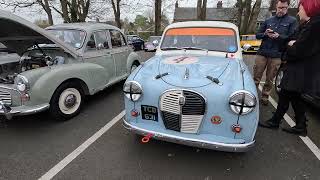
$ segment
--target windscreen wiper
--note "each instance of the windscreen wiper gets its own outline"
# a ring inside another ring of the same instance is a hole
[[[208,51],[210,50],[202,48],[194,47],[182,47],[182,49],[189,50],[197,50]]]
[[[167,71],[166,73],[160,74],[155,77],[155,79],[159,79],[165,76],[169,75],[169,73]]]
[[[185,49],[177,47],[164,47],[162,48],[160,49],[165,51],[168,50],[185,50]]]

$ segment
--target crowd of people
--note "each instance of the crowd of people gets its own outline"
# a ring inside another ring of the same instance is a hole
[[[266,71],[266,80],[262,90],[260,101],[262,105],[268,105],[268,99],[273,86],[273,81],[280,66],[283,68],[283,78],[281,79],[278,105],[276,110],[271,119],[259,123],[260,127],[278,129],[281,122],[291,103],[295,114],[295,119],[296,125],[289,128],[281,128],[286,132],[301,135],[307,135],[307,123],[305,106],[301,95],[305,93],[318,96],[320,95],[320,5],[320,0],[300,0],[299,5],[298,22],[295,17],[288,16],[288,9],[290,4],[290,0],[278,0],[276,6],[276,15],[266,20],[261,26],[256,35],[257,39],[261,39],[262,43],[256,57],[256,63],[254,69],[254,80],[258,89],[264,71]]]

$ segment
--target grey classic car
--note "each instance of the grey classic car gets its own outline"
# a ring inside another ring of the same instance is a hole
[[[69,119],[77,115],[80,111],[85,95],[92,95],[115,83],[127,78],[131,71],[140,65],[140,57],[128,46],[123,34],[118,28],[109,25],[97,23],[80,23],[56,25],[49,27],[45,30],[38,27],[22,18],[5,11],[0,11],[0,24],[3,26],[0,30],[0,41],[9,51],[13,51],[20,56],[19,60],[12,58],[8,61],[0,58],[1,71],[0,76],[0,114],[4,115],[8,119],[16,115],[21,115],[30,114],[46,110],[56,119],[61,120]]]

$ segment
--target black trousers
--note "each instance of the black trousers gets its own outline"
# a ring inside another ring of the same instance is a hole
[[[277,109],[273,117],[273,120],[277,122],[280,122],[284,115],[287,111],[289,107],[290,101],[291,103],[291,104],[295,113],[296,126],[298,127],[302,127],[302,128],[306,127],[306,119],[305,114],[306,110],[304,102],[302,98],[301,93],[290,91],[289,91],[282,89],[280,93],[279,94],[279,99]]]

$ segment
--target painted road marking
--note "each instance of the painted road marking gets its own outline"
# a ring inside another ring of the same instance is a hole
[[[304,137],[303,136],[299,136],[306,145],[312,152],[317,158],[319,161],[320,159],[320,150],[312,141],[308,136]],[[288,114],[285,114],[284,117],[285,121],[292,127],[295,126],[295,123],[292,119]],[[269,99],[270,103],[275,107],[273,108],[277,108],[278,105],[276,101],[270,96],[269,95]],[[260,84],[259,87],[260,91],[262,91],[262,87]]]
[[[88,139],[76,149],[62,160],[57,164],[41,177],[40,176],[39,180],[47,180],[51,179],[57,174],[65,167],[71,162],[84,151],[93,143],[99,138],[106,132],[114,125],[125,116],[125,111],[122,111],[121,113],[114,118],[103,127],[101,129]]]

